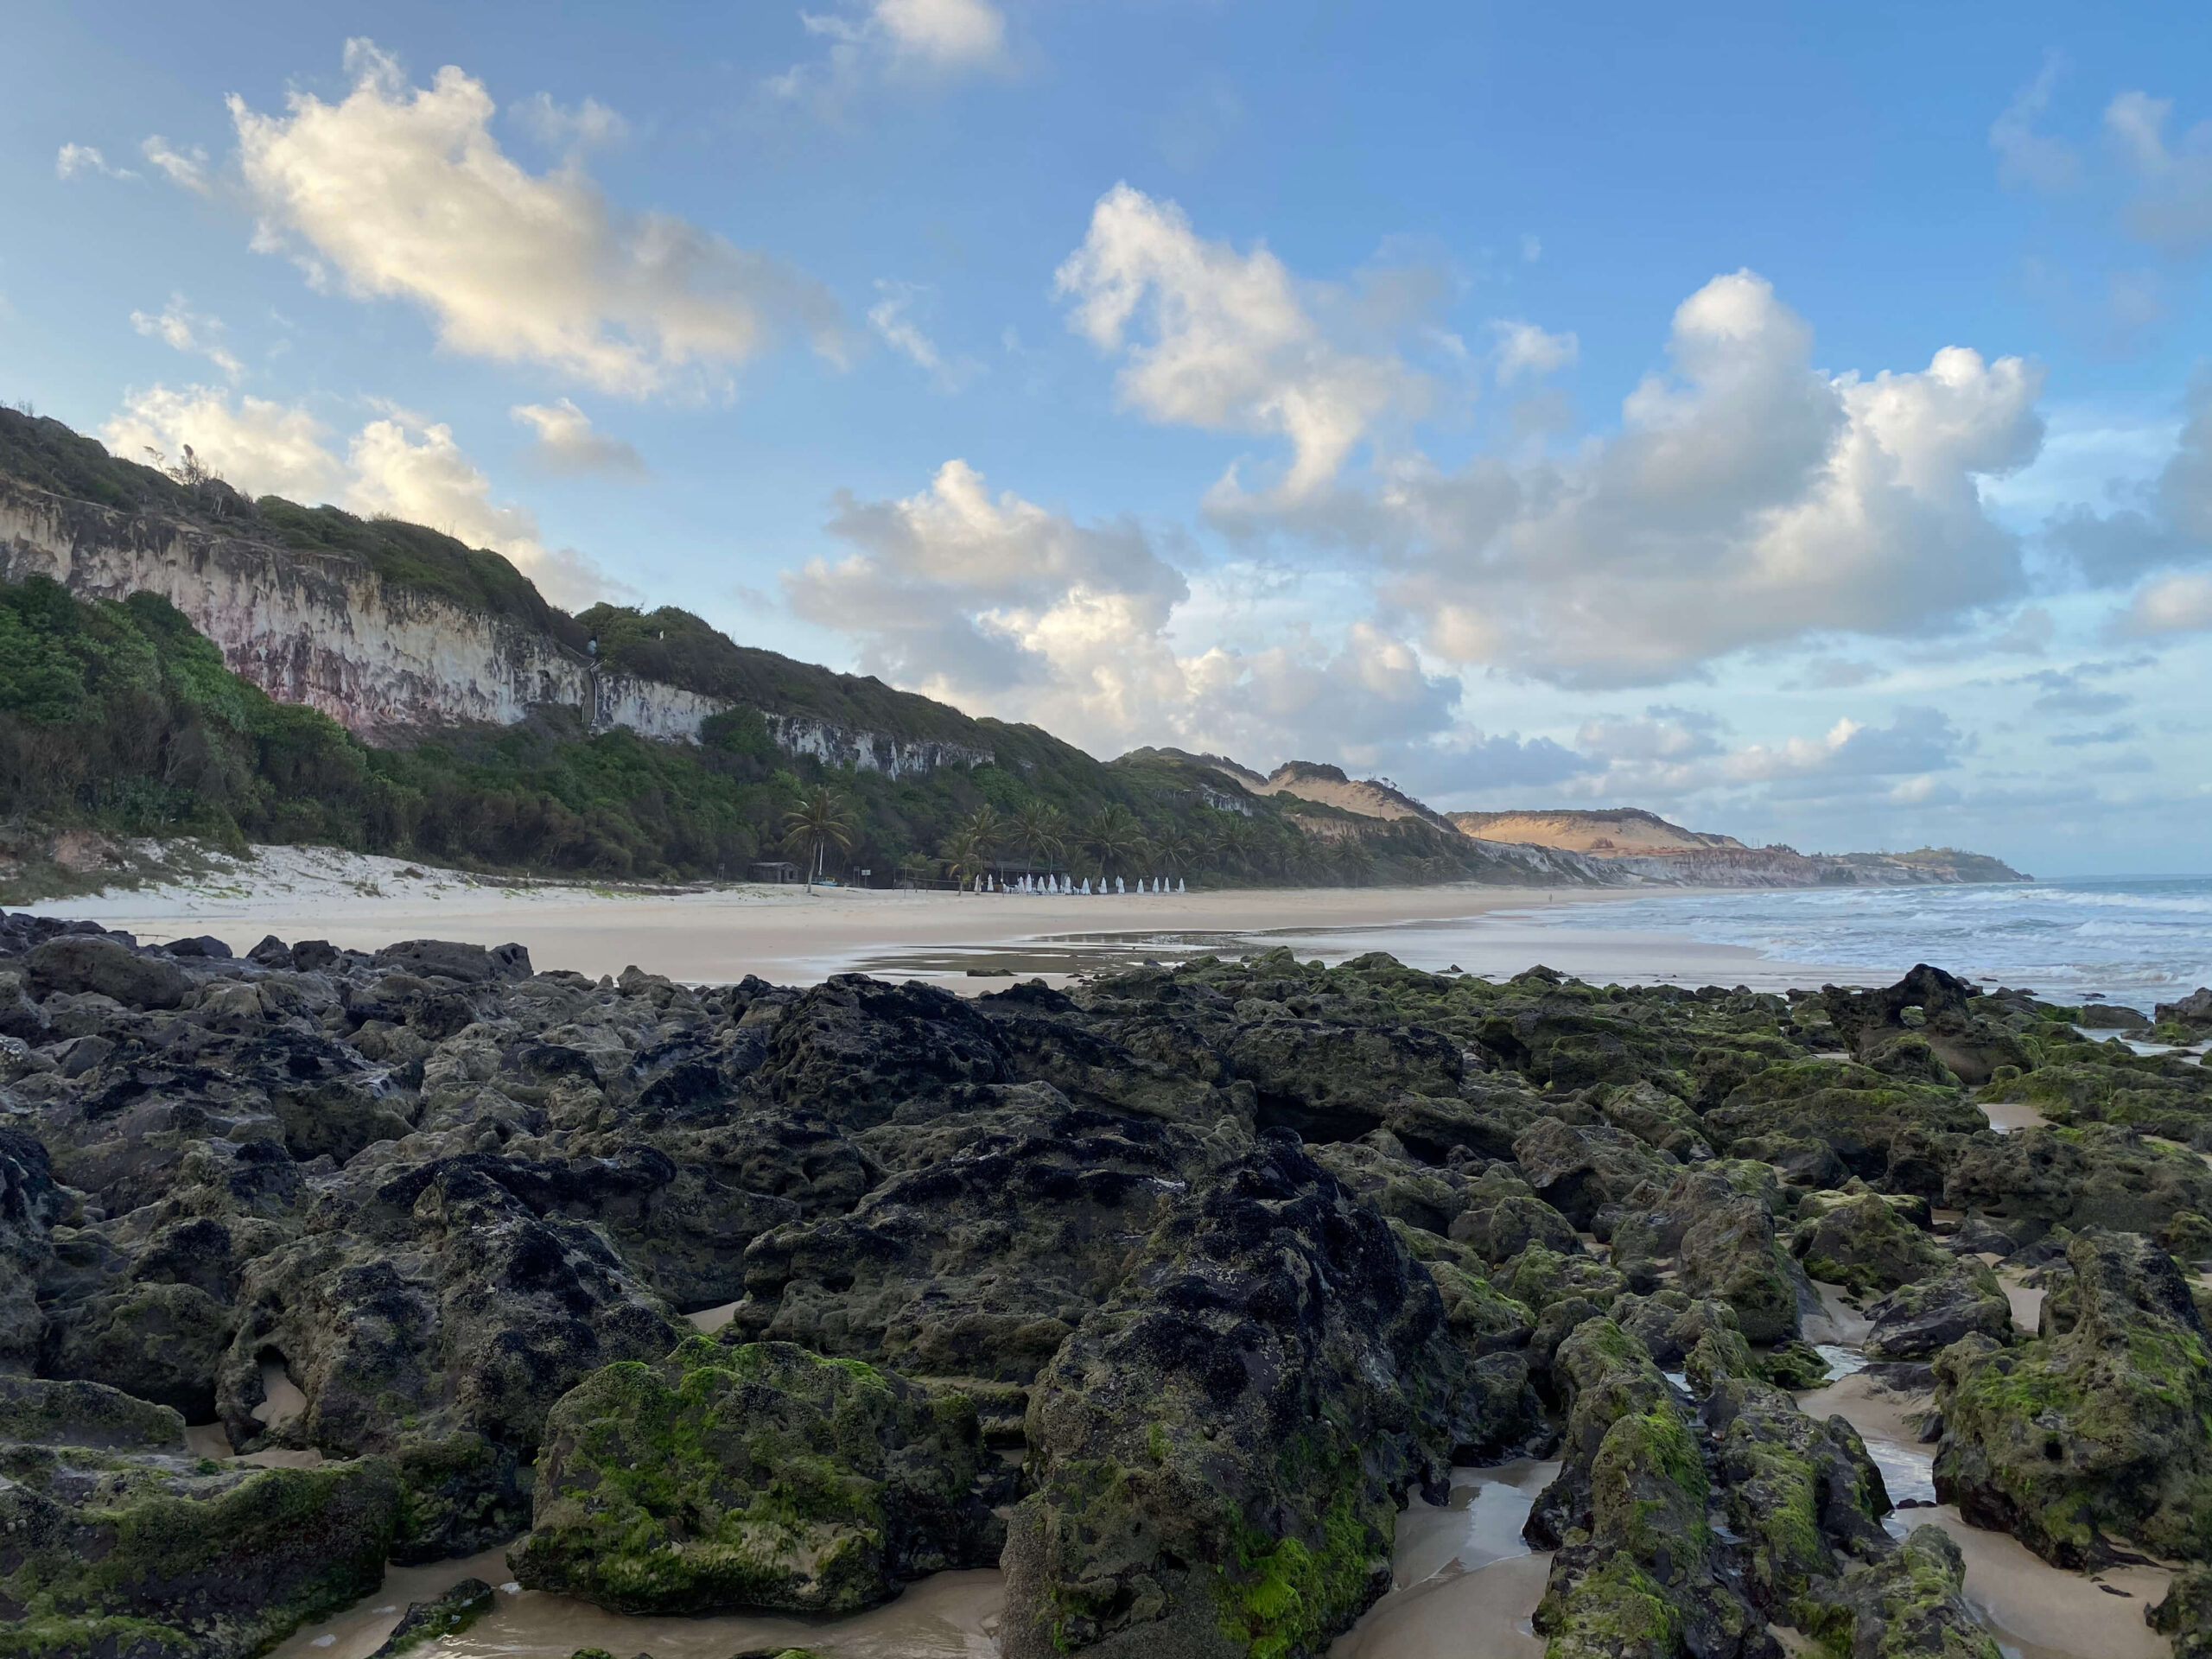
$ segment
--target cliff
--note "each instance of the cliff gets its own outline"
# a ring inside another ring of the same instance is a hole
[[[648,739],[696,739],[706,719],[734,707],[755,708],[783,753],[897,779],[989,763],[995,747],[981,723],[931,700],[730,641],[689,613],[599,606],[576,619],[554,609],[505,559],[429,530],[268,498],[251,503],[213,478],[188,481],[118,459],[58,423],[0,410],[0,582],[48,575],[79,599],[121,599],[141,590],[163,597],[220,650],[226,667],[280,701],[318,709],[368,742],[388,742],[451,724],[512,725],[547,707],[572,711],[587,732],[625,727]]]

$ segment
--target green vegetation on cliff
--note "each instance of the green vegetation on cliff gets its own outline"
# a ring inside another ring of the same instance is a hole
[[[759,713],[743,708],[708,721],[697,744],[649,741],[624,728],[588,734],[565,710],[550,709],[511,728],[450,728],[403,748],[367,746],[316,710],[276,702],[225,667],[218,650],[162,598],[141,592],[123,601],[79,601],[48,579],[0,585],[0,798],[9,804],[8,838],[22,849],[54,829],[81,828],[132,836],[202,837],[221,845],[317,843],[474,868],[638,879],[741,877],[753,860],[779,856],[785,814],[804,786],[828,782],[848,798],[855,832],[831,869],[942,868],[939,849],[982,822],[985,863],[1179,874],[1252,882],[1452,879],[1480,874],[1480,852],[1414,823],[1337,842],[1308,836],[1274,803],[1258,802],[1249,817],[1207,804],[1218,796],[1189,764],[1155,757],[1104,765],[1034,728],[980,721],[995,763],[904,779],[832,768],[777,750]]]

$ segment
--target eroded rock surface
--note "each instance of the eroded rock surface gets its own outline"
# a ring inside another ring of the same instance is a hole
[[[1541,969],[1503,982],[1423,974],[1375,956],[1326,970],[1281,951],[976,997],[847,976],[807,989],[535,973],[519,949],[417,939],[369,954],[274,938],[235,958],[198,940],[156,950],[87,925],[0,918],[0,1491],[18,1525],[0,1556],[0,1655],[232,1659],[374,1580],[376,1568],[515,1543],[518,1572],[616,1607],[845,1609],[881,1599],[924,1572],[1005,1559],[1008,1653],[1315,1656],[1383,1589],[1400,1505],[1440,1492],[1451,1463],[1558,1454],[1564,1467],[1531,1525],[1557,1552],[1541,1622],[1560,1654],[1770,1659],[1779,1623],[1863,1655],[1986,1654],[1940,1535],[1891,1538],[1880,1478],[1847,1426],[1804,1417],[1783,1389],[1821,1382],[1815,1277],[1858,1299],[1875,1355],[1936,1366],[1946,1432],[1939,1476],[1971,1515],[2064,1560],[2133,1548],[2205,1556],[2207,1357],[2193,1295],[2166,1253],[2212,1248],[2212,1072],[2082,1035],[2080,1012],[1921,970],[1886,993],[1808,995],[1588,987]],[[1988,1251],[2046,1288],[2041,1336],[2018,1332]],[[2031,1101],[2047,1127],[1995,1135],[1982,1104]],[[188,1453],[193,1440],[291,1466]]]

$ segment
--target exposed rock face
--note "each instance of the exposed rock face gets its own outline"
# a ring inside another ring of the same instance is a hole
[[[974,1405],[959,1394],[931,1395],[895,1375],[777,1343],[733,1346],[693,1337],[657,1364],[627,1363],[601,1370],[558,1402],[547,1422],[537,1473],[532,1532],[511,1560],[525,1587],[564,1591],[626,1612],[677,1614],[748,1609],[819,1613],[852,1611],[892,1597],[909,1580],[941,1569],[995,1564],[1005,1536],[980,1486],[987,1461]]]
[[[575,710],[588,730],[626,727],[648,738],[696,739],[702,721],[730,706],[723,700],[602,667],[589,656],[508,618],[492,615],[385,580],[364,561],[338,550],[303,550],[68,499],[0,476],[0,582],[47,575],[81,598],[121,599],[143,590],[167,599],[222,652],[226,666],[280,701],[314,706],[365,739],[452,721],[511,724],[549,703]],[[772,740],[785,752],[896,779],[991,762],[989,748],[860,730],[813,715],[762,713]]]
[[[588,658],[519,625],[387,582],[360,560],[336,552],[305,552],[76,502],[0,478],[0,580],[48,575],[79,596],[121,599],[136,591],[152,591],[169,601],[222,651],[227,666],[281,701],[312,705],[364,736],[439,721],[515,722],[537,704],[556,703],[578,709],[594,728],[621,723],[651,737],[690,737],[721,704],[689,692],[598,671]]]
[[[1598,988],[1536,969],[1503,984],[1427,975],[1376,956],[1324,971],[1282,952],[963,1000],[846,977],[806,990],[534,973],[520,951],[416,939],[372,954],[280,939],[232,959],[197,943],[161,950],[88,926],[0,917],[0,1431],[29,1554],[0,1545],[0,1655],[232,1659],[373,1580],[376,1567],[507,1543],[531,1580],[619,1606],[850,1608],[938,1566],[988,1563],[1013,1516],[1005,1556],[1009,1653],[1314,1656],[1380,1591],[1401,1503],[1439,1493],[1446,1465],[1548,1453],[1565,1464],[1536,1530],[1558,1545],[1543,1624],[1562,1652],[1771,1659],[1770,1622],[1854,1652],[1984,1656],[1932,1536],[1892,1548],[1863,1448],[1778,1391],[1826,1368],[1799,1339],[1803,1267],[1793,1250],[1873,1291],[1874,1346],[1948,1376],[1945,1476],[1975,1509],[2043,1547],[2193,1548],[2205,1362],[2186,1284],[2142,1230],[2180,1244],[2212,1212],[2212,1173],[2175,1143],[2212,1126],[2212,1075],[2086,1042],[2074,1011],[2015,995],[1974,998],[1974,1019],[2018,1041],[2031,1065],[1985,1090],[2044,1089],[2075,1120],[1999,1137],[1945,1062],[1816,1060],[1842,1042],[1826,1000]],[[2073,1234],[2030,1344],[1974,1251],[2050,1269]],[[184,1421],[296,1469],[185,1455]],[[229,1530],[143,1558],[142,1516]],[[1938,1242],[1938,1196],[1973,1213]],[[698,1338],[680,1316],[715,1309],[728,1323]]]
[[[1865,1344],[1868,1355],[1885,1361],[1926,1360],[1960,1340],[1976,1335],[2002,1345],[2012,1329],[2010,1303],[1994,1274],[1980,1261],[1964,1258],[1936,1275],[1899,1288],[1866,1308],[1872,1328]]]
[[[0,1607],[8,1612],[0,1651],[10,1655],[114,1654],[133,1659],[184,1653],[212,1659],[248,1659],[301,1622],[340,1606],[380,1585],[401,1497],[397,1471],[378,1459],[302,1469],[206,1465],[187,1453],[181,1417],[98,1384],[0,1378],[0,1459],[10,1472],[0,1491]]]
[[[2060,1566],[2093,1566],[2109,1560],[2124,1540],[2164,1556],[2201,1560],[2212,1554],[2212,1370],[2203,1326],[2188,1284],[2168,1255],[2139,1235],[2090,1230],[2076,1235],[2068,1248],[2069,1325],[2056,1329],[2047,1300],[2044,1335],[2016,1351],[1974,1336],[1943,1351],[1936,1363],[1937,1401],[1946,1427],[1935,1462],[1937,1492],[1975,1523],[2008,1531]]]
[[[1279,1132],[1164,1217],[1118,1295],[1077,1329],[1038,1383],[1028,1427],[1039,1490],[1017,1510],[1007,1546],[1008,1610],[1002,1644],[1010,1659],[1035,1659],[1078,1648],[1103,1654],[1301,1652],[1322,1644],[1387,1586],[1393,1517],[1409,1487],[1442,1489],[1453,1449],[1470,1441],[1466,1354],[1449,1338],[1436,1288],[1381,1220]]]

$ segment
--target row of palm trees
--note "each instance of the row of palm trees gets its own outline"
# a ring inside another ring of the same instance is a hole
[[[910,875],[933,875],[940,869],[965,884],[1016,859],[1032,869],[1052,869],[1077,854],[1105,875],[1163,874],[1175,878],[1199,869],[1311,880],[1361,881],[1373,872],[1374,853],[1357,837],[1320,842],[1294,829],[1263,827],[1241,814],[1201,809],[1189,825],[1171,820],[1148,825],[1120,803],[1109,803],[1077,821],[1050,803],[1032,800],[1008,814],[986,803],[964,820],[941,842],[936,857],[911,854],[901,866]],[[810,884],[820,879],[830,852],[849,853],[859,832],[853,801],[843,792],[824,783],[806,788],[785,817],[785,849],[806,861]]]

